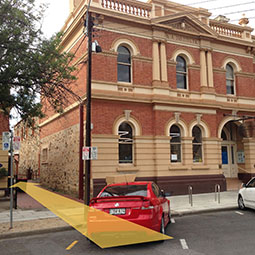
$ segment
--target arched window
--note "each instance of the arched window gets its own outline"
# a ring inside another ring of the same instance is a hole
[[[123,164],[124,163],[133,163],[133,134],[132,127],[127,122],[123,122],[119,127],[118,131],[119,137],[119,163]]]
[[[180,56],[178,56],[176,60],[177,64],[176,67],[176,74],[177,88],[182,89],[187,89],[187,67],[186,62],[184,58]]]
[[[193,147],[193,162],[202,162],[202,134],[201,130],[198,126],[194,126],[192,130],[192,135],[193,139],[192,143]]]
[[[180,128],[176,125],[172,125],[170,129],[170,138],[171,136],[170,143],[170,161],[173,162],[181,162],[181,135]]]
[[[117,60],[118,70],[117,69],[118,77],[118,81],[123,82],[131,82],[131,56],[130,52],[127,48],[123,46],[119,46],[117,50],[118,54]]]
[[[226,82],[227,94],[235,95],[233,94],[235,94],[234,83],[234,72],[233,67],[229,64],[227,64],[226,67]]]

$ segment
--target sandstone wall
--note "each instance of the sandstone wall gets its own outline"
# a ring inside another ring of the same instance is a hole
[[[79,160],[79,125],[75,125],[56,133],[55,133],[46,137],[41,140],[41,172],[40,178],[41,184],[45,185],[50,188],[54,190],[62,191],[76,195],[78,194]]]

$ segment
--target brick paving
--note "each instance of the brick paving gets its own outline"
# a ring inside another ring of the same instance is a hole
[[[27,209],[45,209],[45,207],[41,204],[25,193],[23,192],[18,192],[17,207],[20,209],[26,210]]]

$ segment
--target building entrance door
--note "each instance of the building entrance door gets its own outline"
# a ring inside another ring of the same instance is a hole
[[[236,145],[230,142],[228,143],[224,142],[222,145],[221,149],[222,157],[222,163],[223,175],[224,173],[225,177],[232,178],[236,178],[237,176],[238,170],[235,156],[236,154]]]

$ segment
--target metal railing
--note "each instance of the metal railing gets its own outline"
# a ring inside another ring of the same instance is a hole
[[[189,185],[188,188],[189,199],[189,203],[192,207],[193,205],[193,200],[192,193],[193,189],[192,186]]]
[[[220,203],[220,190],[221,192],[220,186],[221,185],[217,184],[215,186],[215,200],[216,202],[218,199],[218,203]]]

